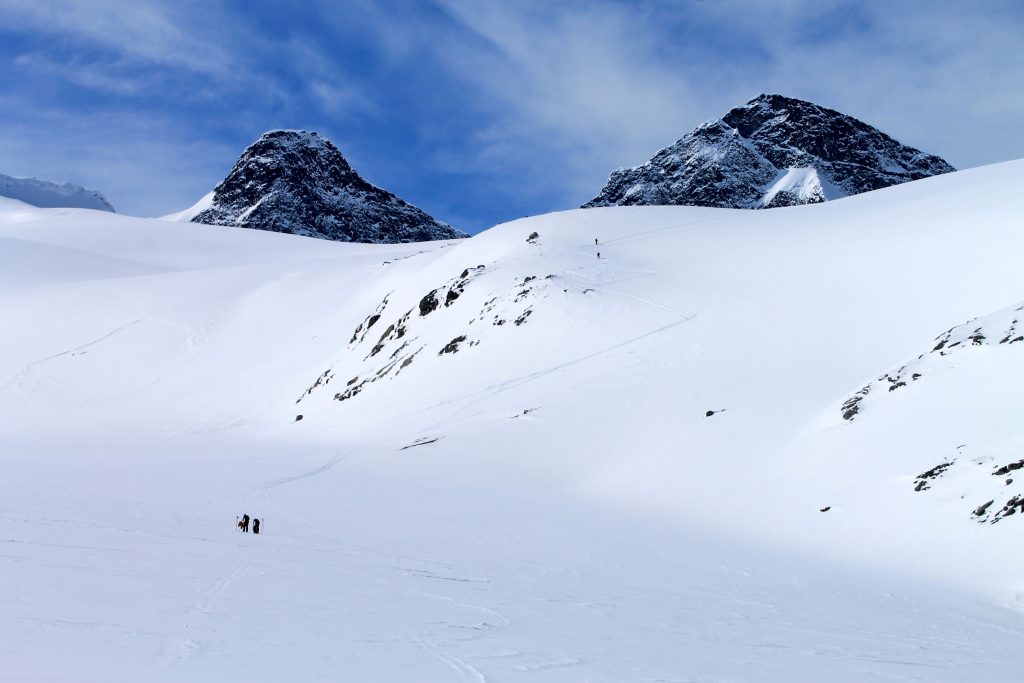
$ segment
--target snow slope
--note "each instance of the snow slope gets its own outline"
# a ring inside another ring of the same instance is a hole
[[[1019,489],[991,472],[1009,464],[1021,432],[1013,419],[1014,376],[1024,344],[1001,343],[1024,291],[1017,189],[1024,178],[1024,161],[937,177],[829,203],[760,212],[689,207],[618,207],[549,214],[498,226],[470,240],[404,245],[354,245],[286,235],[0,204],[0,308],[7,323],[0,347],[0,662],[15,680],[273,681],[278,680],[905,681],[1020,680],[1023,625],[1018,514],[989,523]],[[265,535],[246,537],[232,528],[242,511],[266,520]],[[979,317],[949,334],[954,353],[929,353],[945,330]],[[842,406],[870,384],[851,420]],[[922,375],[890,393],[886,378]],[[918,483],[960,448],[956,464]],[[980,521],[973,509],[991,498],[998,501]],[[979,327],[987,343],[967,346]]]
[[[212,207],[214,202],[215,192],[211,191],[205,195],[192,206],[184,210],[161,217],[161,220],[180,222],[191,222],[194,217]]]
[[[803,168],[795,167],[788,169],[773,182],[761,200],[763,206],[767,207],[780,205],[784,196],[792,197],[792,202],[785,205],[795,205],[817,203],[845,196],[842,192],[822,179],[814,168]]]
[[[40,208],[57,208],[61,207],[94,209],[103,211],[114,212],[114,208],[101,193],[70,183],[60,183],[34,178],[13,177],[0,174],[0,196],[18,200]]]

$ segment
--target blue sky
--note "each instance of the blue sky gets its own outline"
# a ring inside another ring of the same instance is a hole
[[[314,128],[333,140],[362,175],[444,220],[474,233],[503,220],[576,206],[597,194],[611,169],[638,164],[698,125],[763,92],[780,92],[844,111],[962,168],[1024,157],[1024,4],[1014,0],[980,2],[862,2],[701,0],[557,2],[462,0],[306,2],[191,2],[4,0],[0,5],[0,173],[73,181],[103,191],[122,214],[161,215],[188,207],[225,176],[242,150],[268,128]]]

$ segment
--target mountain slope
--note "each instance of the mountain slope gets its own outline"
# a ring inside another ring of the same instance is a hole
[[[344,242],[395,243],[464,238],[466,234],[438,221],[389,192],[368,183],[351,167],[337,148],[315,132],[276,130],[268,132],[247,148],[226,178],[194,207],[167,218],[202,223],[251,228]]]
[[[776,95],[761,95],[743,106],[730,110],[722,119],[703,124],[641,166],[614,171],[602,192],[583,207],[642,205],[686,205],[731,208],[766,208],[821,202],[953,171],[952,167],[941,159],[904,145],[859,120],[812,103]]]
[[[1023,343],[1003,343],[1024,289],[1016,189],[1024,179],[1024,162],[1013,161],[782,212],[740,212],[698,207],[625,207],[556,213],[508,223],[456,244],[366,245],[73,211],[57,214],[0,202],[0,306],[16,335],[0,336],[0,477],[5,546],[0,569],[17,589],[0,615],[0,654],[12,678],[102,679],[113,662],[126,678],[152,680],[452,680],[730,680],[751,683],[804,681],[1017,680],[1023,626],[1017,541],[1024,514],[995,516],[1018,491],[1010,456],[1022,434],[1012,401]],[[245,512],[267,523],[259,538],[233,531],[234,516]],[[842,406],[866,384],[874,385],[853,420],[844,420]],[[965,444],[965,454],[918,491],[918,480]],[[876,379],[910,371],[910,381],[892,392]],[[972,510],[996,498],[983,524]]]
[[[59,183],[33,178],[18,178],[0,174],[0,196],[18,200],[39,208],[83,208],[114,212],[114,208],[101,193],[70,183]]]

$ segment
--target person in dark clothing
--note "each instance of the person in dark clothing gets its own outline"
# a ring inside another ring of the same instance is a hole
[[[596,247],[599,243],[597,238],[594,239],[595,245]]]
[[[255,534],[259,534],[260,532],[260,520],[258,519],[254,519],[253,522],[253,533]]]
[[[248,514],[244,514],[240,523],[240,527],[243,532],[248,532],[249,528],[249,524],[250,518]]]

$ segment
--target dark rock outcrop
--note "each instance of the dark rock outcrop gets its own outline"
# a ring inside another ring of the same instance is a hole
[[[687,205],[732,208],[765,208],[816,203],[953,171],[953,167],[940,158],[902,144],[873,127],[845,114],[807,102],[775,94],[759,96],[716,121],[705,123],[640,166],[614,171],[601,193],[583,207],[623,205]]]
[[[435,219],[391,193],[367,182],[352,168],[335,145],[315,132],[278,130],[268,132],[246,149],[230,173],[214,190],[211,205],[191,218],[196,223],[236,226],[347,242],[394,243],[463,238],[467,235]]]

